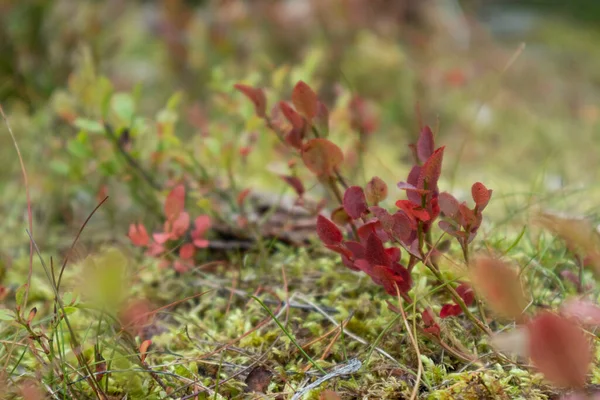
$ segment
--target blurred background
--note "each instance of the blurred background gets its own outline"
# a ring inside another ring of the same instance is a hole
[[[550,193],[549,199],[564,201],[558,206],[577,212],[593,213],[600,161],[597,155],[600,138],[600,3],[594,0],[563,1],[439,0],[251,0],[208,1],[194,0],[135,1],[109,0],[0,0],[0,99],[18,139],[30,174],[31,194],[47,221],[77,212],[77,205],[89,212],[96,200],[92,194],[107,180],[90,174],[102,163],[84,164],[74,162],[84,151],[69,143],[82,127],[82,117],[93,120],[102,115],[105,88],[135,97],[136,113],[146,118],[162,118],[165,104],[178,93],[177,135],[191,146],[204,146],[196,137],[210,133],[215,137],[234,137],[247,128],[238,114],[241,102],[231,105],[232,85],[240,80],[288,96],[295,82],[301,78],[317,89],[321,98],[333,108],[356,94],[365,99],[376,123],[370,139],[365,163],[366,175],[379,174],[391,183],[404,179],[410,155],[407,146],[418,135],[418,108],[424,122],[438,128],[438,143],[448,146],[444,176],[449,189],[461,191],[478,179],[495,190],[504,213],[512,195],[519,193]],[[4,125],[0,129],[0,154],[4,163],[0,171],[0,210],[9,228],[22,225],[20,210],[23,186],[16,155]],[[102,156],[104,147],[98,147],[94,154]]]

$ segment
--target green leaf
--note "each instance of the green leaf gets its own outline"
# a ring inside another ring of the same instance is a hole
[[[12,321],[16,318],[15,317],[11,311],[7,309],[0,309],[0,320],[5,321]]]
[[[50,160],[49,165],[50,169],[60,175],[68,176],[70,172],[70,165],[66,162],[58,160]]]
[[[120,92],[113,95],[111,101],[111,107],[114,112],[127,124],[131,122],[134,116],[135,110],[135,105],[134,101],[132,97],[129,93]]]
[[[74,313],[78,310],[78,308],[70,306],[66,306],[65,308],[64,306],[64,314],[66,315],[70,315]]]
[[[87,146],[83,143],[79,141],[74,140],[70,140],[67,145],[67,149],[69,153],[79,158],[83,158],[84,159],[89,157],[90,153]]]
[[[166,109],[169,110],[173,111],[178,107],[181,102],[183,97],[183,93],[181,91],[177,91],[179,92],[176,92],[169,98],[167,102]]]
[[[84,130],[90,133],[100,133],[104,132],[104,126],[99,122],[94,120],[83,118],[77,118],[74,122],[75,127],[79,129]]]
[[[63,295],[62,300],[64,305],[70,305],[73,300],[73,293],[71,292],[65,292]]]
[[[28,287],[28,284],[22,284],[17,290],[15,294],[16,304],[18,306],[22,306],[23,304],[23,300]]]

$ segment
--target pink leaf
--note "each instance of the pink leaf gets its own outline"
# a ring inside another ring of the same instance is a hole
[[[171,229],[171,239],[176,240],[185,235],[190,225],[190,218],[189,213],[185,212],[181,212],[177,218],[173,221]]]
[[[158,244],[161,245],[165,243],[170,239],[171,235],[170,233],[154,233],[153,236],[154,241]]]
[[[143,247],[148,245],[150,240],[149,236],[145,227],[143,224],[131,224],[129,230],[128,236],[133,244],[137,246]]]
[[[327,245],[335,245],[340,244],[343,239],[342,233],[338,227],[332,222],[328,219],[319,214],[317,221],[317,225],[316,227],[317,233],[322,242]]]
[[[436,150],[433,153],[427,160],[421,168],[417,184],[417,188],[435,191],[437,190],[437,183],[440,176],[443,158],[444,147],[441,147]]]
[[[303,185],[299,178],[298,178],[294,176],[280,176],[286,183],[292,187],[297,194],[297,195],[301,197],[304,194],[305,190]]]
[[[473,199],[477,207],[481,211],[486,207],[492,195],[492,191],[487,189],[482,183],[477,182],[472,185],[471,191]]]
[[[170,220],[177,218],[184,208],[185,200],[185,186],[182,184],[178,184],[180,185],[175,186],[168,195],[164,207],[164,211],[167,219]]]
[[[530,336],[529,347],[530,357],[536,367],[554,384],[561,387],[581,388],[585,385],[592,358],[591,346],[580,327],[569,320],[551,312],[543,312],[527,324]]]
[[[490,257],[485,257],[481,256],[476,259],[470,269],[472,283],[477,291],[481,293],[489,306],[498,314],[504,317],[514,319],[519,319],[527,303],[523,293],[517,272],[507,264],[500,260]]]
[[[251,100],[254,105],[257,116],[261,117],[261,118],[265,117],[266,105],[266,97],[263,90],[259,88],[254,88],[250,86],[238,83],[234,85],[234,88],[244,94],[247,98]]]
[[[301,150],[303,145],[304,134],[304,130],[303,128],[299,128],[293,127],[285,136],[285,142],[291,146],[299,150]]]
[[[326,139],[319,139],[312,139],[305,144],[302,150],[302,159],[307,168],[317,175],[322,176],[328,176],[332,175],[335,168],[344,161],[344,156],[340,148],[332,142]]]
[[[421,167],[417,165],[414,165],[409,173],[407,179],[407,183],[411,185],[416,188],[419,182],[419,177],[421,173]],[[421,204],[421,194],[415,191],[407,190],[407,199],[416,204]]]
[[[561,306],[560,311],[561,314],[567,317],[577,319],[582,324],[593,326],[600,326],[600,307],[596,304],[588,300],[572,299],[567,301]]]
[[[361,218],[362,214],[366,212],[368,208],[365,195],[362,188],[358,186],[351,186],[345,191],[343,199],[343,204],[344,208],[347,213],[352,219],[356,219]]]
[[[194,246],[195,246],[198,248],[204,248],[208,247],[210,242],[208,240],[204,239],[194,239],[193,242]]]
[[[406,213],[402,211],[399,211],[393,214],[394,223],[392,231],[395,236],[402,241],[408,240],[412,233],[414,228],[410,218],[408,217]]]
[[[419,160],[424,164],[434,152],[434,141],[433,134],[429,126],[425,126],[421,132],[420,136],[417,143],[417,152]]]
[[[180,247],[179,254],[180,258],[187,260],[192,258],[194,256],[195,252],[195,248],[193,244],[191,243],[186,243]]]
[[[387,231],[391,231],[393,229],[395,222],[393,216],[385,209],[381,207],[375,206],[370,206],[369,211],[378,219],[381,224],[382,228]]]
[[[305,127],[305,122],[301,115],[296,112],[287,102],[280,101],[279,106],[282,112],[286,118],[291,124],[293,128],[299,132],[303,132]]]
[[[459,203],[454,196],[446,192],[441,192],[438,197],[438,204],[442,213],[449,218],[453,218],[459,210]]]
[[[292,93],[292,101],[296,109],[308,119],[310,120],[317,115],[318,107],[318,98],[315,92],[303,81],[299,81],[295,86]]]
[[[191,237],[194,239],[199,239],[203,237],[210,228],[212,223],[211,219],[208,215],[200,215],[195,219],[194,224],[195,228],[191,233]]]

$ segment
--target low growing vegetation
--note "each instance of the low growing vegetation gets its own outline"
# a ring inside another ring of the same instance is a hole
[[[425,30],[428,12],[415,7],[419,27],[409,18],[398,28],[412,39],[400,53],[362,15],[364,4],[358,0],[334,22],[320,21],[326,41],[302,24],[271,3],[257,2],[256,11],[236,1],[221,6],[193,6],[183,1],[166,1],[159,10],[134,2],[120,6],[83,1],[76,21],[95,21],[99,12],[115,17],[117,31],[128,32],[121,46],[167,61],[149,72],[152,82],[123,83],[130,78],[117,68],[131,52],[110,51],[111,36],[103,25],[98,38],[81,25],[49,48],[48,38],[35,33],[33,22],[0,31],[14,40],[7,55],[22,60],[29,48],[35,56],[51,61],[36,81],[26,66],[10,61],[0,73],[10,77],[10,85],[0,86],[3,123],[1,150],[10,162],[0,187],[11,200],[0,203],[6,240],[0,254],[0,398],[13,399],[372,399],[600,399],[596,328],[600,325],[598,278],[600,271],[600,238],[593,213],[580,212],[596,199],[585,185],[592,173],[564,168],[563,175],[581,177],[584,189],[552,189],[536,182],[524,195],[513,173],[513,158],[498,176],[481,161],[487,145],[492,162],[500,146],[495,132],[507,126],[485,117],[493,102],[479,102],[476,114],[457,111],[472,108],[468,67],[462,64],[439,73],[432,65],[452,58],[446,53],[420,51],[425,40],[444,40]],[[7,2],[7,15],[38,15],[42,21],[66,21],[65,5]],[[257,22],[251,42],[273,54],[273,61],[237,48],[228,28]],[[125,24],[141,10],[158,12],[157,37],[143,38]],[[520,107],[505,100],[493,112],[533,124]],[[536,136],[536,146],[519,161],[522,175],[534,167],[534,156],[549,143]],[[215,27],[190,11],[203,12],[214,7]],[[371,15],[384,27],[395,7]],[[73,67],[52,58],[55,51],[73,56]],[[504,75],[523,51],[521,47],[507,59]],[[275,37],[282,23],[294,34]],[[302,38],[307,40],[294,54],[289,46]],[[360,52],[380,52],[373,63]],[[82,40],[73,50],[70,33]],[[327,0],[325,10],[335,10],[335,0]],[[551,115],[541,128],[554,129]],[[524,143],[519,133],[506,139]],[[313,4],[309,9],[318,16],[323,11]],[[576,155],[591,151],[582,144]],[[400,79],[391,71],[404,67]],[[589,107],[583,119],[595,118]],[[328,35],[339,35],[340,47]]]

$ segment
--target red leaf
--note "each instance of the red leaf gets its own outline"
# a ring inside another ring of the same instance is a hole
[[[458,229],[447,221],[440,221],[439,220],[438,225],[442,230],[450,235],[457,237]]]
[[[561,306],[560,311],[561,314],[567,317],[577,319],[582,324],[593,326],[600,326],[600,307],[596,304],[588,300],[572,299],[567,301]]]
[[[404,211],[399,211],[393,214],[394,224],[393,229],[393,233],[396,237],[402,241],[408,240],[414,228],[414,227],[410,219]]]
[[[289,104],[283,101],[279,101],[279,106],[286,119],[291,123],[292,127],[300,132],[303,132],[305,123],[301,115],[296,112],[293,108],[289,106]]]
[[[352,186],[345,190],[343,201],[343,205],[345,210],[349,216],[353,219],[357,219],[361,217],[363,213],[367,212],[368,207],[366,202],[366,198],[362,188],[358,186]]]
[[[400,260],[401,252],[399,248],[395,247],[389,247],[391,248],[386,248],[385,251],[389,258],[392,263],[396,263]]]
[[[474,294],[472,289],[469,284],[463,283],[457,287],[456,291],[462,299],[467,306],[469,306],[473,304],[474,300]]]
[[[417,143],[417,152],[419,160],[424,163],[430,158],[434,151],[434,141],[433,134],[429,126],[425,126],[421,132],[420,136]]]
[[[388,188],[385,182],[381,178],[377,177],[373,177],[367,184],[365,189],[365,193],[368,203],[372,205],[376,205],[380,202],[386,200],[388,193]]]
[[[180,258],[185,259],[187,260],[192,258],[193,257],[195,252],[195,248],[193,244],[191,243],[186,243],[180,247],[179,254]]]
[[[201,215],[196,218],[194,222],[195,229],[191,233],[191,237],[194,239],[202,238],[211,226],[211,218],[207,215]]]
[[[372,276],[373,270],[371,263],[365,259],[358,259],[354,261],[354,266],[360,270],[366,273],[367,275]]]
[[[391,231],[394,227],[395,221],[393,216],[385,209],[377,206],[373,206],[368,209],[377,219],[381,224],[382,228],[387,231]]]
[[[445,192],[441,192],[438,197],[438,204],[442,213],[446,216],[452,218],[455,216],[459,209],[459,203],[457,199],[449,193]]]
[[[307,168],[317,175],[326,176],[332,175],[335,168],[343,162],[344,157],[340,148],[329,140],[325,139],[312,139],[305,144],[302,153],[302,158]]]
[[[121,327],[131,333],[136,335],[146,326],[150,325],[153,319],[154,313],[153,313],[149,303],[145,300],[132,300],[122,308],[118,315],[118,320]]]
[[[321,392],[319,396],[319,400],[341,400],[341,397],[335,392],[331,390],[325,390]]]
[[[244,201],[249,194],[250,194],[251,190],[250,188],[247,188],[243,190],[237,195],[236,202],[239,207],[241,207],[244,202]]]
[[[351,251],[354,259],[361,259],[365,258],[366,251],[365,248],[361,243],[353,241],[345,241],[344,244],[345,245],[347,249]]]
[[[359,227],[357,230],[358,235],[361,241],[362,242],[366,242],[366,241],[371,234],[376,234],[376,229],[377,221],[371,221]]]
[[[465,203],[461,203],[459,206],[459,215],[458,222],[464,227],[470,226],[472,227],[477,225],[478,219],[477,214],[472,210],[467,207]]]
[[[158,244],[161,245],[165,243],[170,239],[171,235],[171,233],[167,232],[165,233],[154,233],[153,236],[154,241]]]
[[[437,183],[440,176],[443,158],[444,147],[441,147],[436,150],[433,153],[427,160],[422,167],[418,179],[417,188],[421,189],[425,189],[435,191],[437,190]]]
[[[129,230],[128,236],[133,244],[137,246],[143,247],[148,245],[150,240],[149,236],[145,227],[143,224],[131,224]]]
[[[399,200],[396,202],[396,206],[406,213],[407,216],[417,219],[421,221],[426,222],[430,220],[430,216],[428,211],[419,206],[415,205],[414,203],[409,200]]]
[[[424,331],[433,335],[438,336],[440,335],[441,331],[440,327],[435,320],[433,313],[429,307],[422,312],[422,319],[424,327]]]
[[[301,197],[305,192],[304,186],[303,185],[299,178],[298,178],[294,176],[280,176],[286,183],[292,187],[297,194]]]
[[[326,218],[321,215],[317,216],[317,223],[316,227],[317,233],[322,242],[327,245],[335,245],[340,244],[343,239],[342,233],[338,227],[332,222]]]
[[[171,231],[170,230],[171,235],[170,239],[174,240],[178,239],[184,235],[185,235],[190,225],[190,215],[186,212],[181,212],[177,218],[172,222]]]
[[[530,336],[529,345],[529,354],[535,366],[554,384],[561,387],[580,388],[585,385],[592,358],[592,353],[590,345],[581,328],[570,320],[550,312],[543,312],[527,324]]]
[[[451,304],[445,304],[440,311],[440,318],[444,319],[453,316],[457,316],[462,314],[462,310],[459,305]]]
[[[146,254],[152,257],[155,257],[163,253],[165,250],[164,246],[160,243],[156,242],[151,242]],[[156,235],[154,233],[153,237]]]
[[[193,242],[194,246],[195,246],[199,248],[204,248],[208,247],[210,242],[208,240],[204,239],[194,239]]]
[[[418,186],[419,178],[421,171],[421,167],[417,165],[414,165],[409,173],[407,179],[407,183],[411,185],[416,188]],[[413,191],[407,190],[407,198],[411,201],[416,204],[421,204],[421,194]]]
[[[489,306],[498,314],[504,317],[512,319],[519,319],[527,303],[516,271],[501,260],[489,257],[478,257],[470,268],[471,275],[471,279],[476,290],[481,293]]]
[[[308,119],[310,120],[317,115],[318,107],[318,98],[315,92],[303,81],[299,81],[295,86],[292,93],[292,101],[296,109]]]
[[[410,278],[409,274],[404,276],[397,273],[389,267],[380,265],[375,265],[372,269],[371,277],[376,284],[382,285],[387,293],[394,296],[397,295],[397,292],[405,293],[410,290],[410,282],[405,280],[406,277]]]
[[[266,114],[266,97],[263,90],[259,88],[255,88],[250,86],[238,83],[234,85],[234,88],[242,93],[249,99],[253,102],[257,116],[264,118]]]
[[[304,132],[305,131],[301,128],[293,128],[286,134],[285,138],[285,142],[291,146],[297,149],[301,149],[303,144]]]
[[[152,342],[151,340],[146,340],[142,342],[139,349],[140,354],[140,358],[142,362],[144,362],[147,355],[147,352]]]
[[[487,189],[481,182],[477,182],[472,185],[471,191],[473,199],[477,207],[481,211],[485,208],[489,201],[492,195],[492,191]]]
[[[175,186],[168,195],[164,207],[164,212],[167,219],[170,220],[176,219],[183,210],[185,202],[185,186],[182,184],[178,184],[180,185]]]
[[[391,260],[386,252],[382,242],[376,234],[372,233],[369,236],[366,242],[365,249],[365,257],[368,262],[372,265],[379,265],[389,267],[391,264]]]
[[[347,249],[340,245],[325,245],[327,248],[339,254],[348,258],[352,258],[353,256],[351,251]]]

